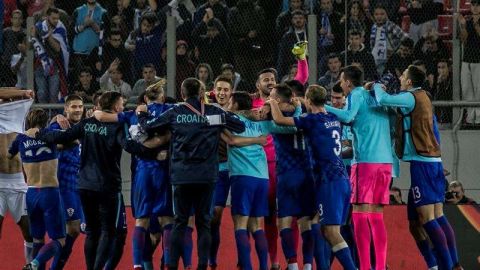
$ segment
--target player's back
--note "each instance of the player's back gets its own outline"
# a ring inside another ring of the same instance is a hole
[[[308,123],[308,128],[303,128],[310,154],[314,175],[317,181],[327,181],[343,179],[348,179],[348,177],[341,156],[341,127],[340,123],[335,115],[328,113],[318,113],[314,114],[308,114],[300,118],[305,118],[301,121]]]
[[[353,143],[354,157],[351,163],[392,163],[392,154],[390,130],[389,116],[386,108],[379,105],[370,91],[366,91],[363,87],[358,87],[353,90],[351,94],[347,97],[347,110],[358,105],[358,111],[352,123]],[[358,102],[358,104],[353,103]]]
[[[56,144],[48,144],[41,140],[34,139],[36,129],[30,129],[24,134],[19,134],[13,142],[10,148],[9,153],[14,156],[19,153],[22,160],[28,186],[43,187],[58,187],[57,170],[58,162]]]
[[[278,175],[283,173],[290,172],[293,170],[299,170],[303,171],[309,169],[308,153],[306,150],[306,145],[303,131],[300,130],[293,134],[285,134],[273,133],[272,136],[274,140],[275,149],[276,157],[276,169]],[[284,116],[291,117],[294,115],[294,112],[283,112]]]

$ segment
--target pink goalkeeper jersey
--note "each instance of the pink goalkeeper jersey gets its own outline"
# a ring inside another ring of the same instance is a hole
[[[266,154],[268,163],[269,162],[275,162],[275,150],[274,146],[273,137],[270,135],[268,135],[267,138],[267,143],[264,147],[264,150]],[[260,97],[258,98],[253,99],[253,109],[259,109],[263,106],[265,102]]]

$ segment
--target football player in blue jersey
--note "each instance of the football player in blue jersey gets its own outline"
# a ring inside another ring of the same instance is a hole
[[[312,269],[314,243],[311,228],[311,217],[315,214],[313,189],[314,185],[311,173],[308,154],[306,148],[303,132],[299,131],[293,134],[272,134],[274,140],[276,157],[277,193],[278,225],[280,232],[282,247],[285,256],[288,263],[288,269],[298,269],[297,260],[296,248],[292,226],[295,217],[299,226],[303,242],[302,246],[304,270],[308,270]],[[270,98],[281,104],[290,104],[293,94],[291,87],[282,84],[277,86],[270,92]],[[294,115],[294,111],[282,111],[284,116],[291,117]],[[286,110],[289,106],[284,106]]]
[[[27,125],[29,129],[23,134],[19,134],[13,142],[9,150],[9,157],[13,158],[19,152],[23,163],[23,168],[26,175],[28,188],[26,197],[27,209],[30,220],[30,228],[32,236],[34,240],[34,259],[23,267],[24,270],[35,269],[42,269],[47,261],[53,257],[60,257],[65,241],[65,221],[63,205],[61,199],[57,174],[57,168],[58,162],[56,145],[52,143],[48,144],[41,140],[35,139],[35,134],[40,128],[45,128],[48,122],[48,116],[47,112],[41,109],[33,109],[27,116]],[[51,240],[46,244],[44,244],[45,231]]]
[[[356,269],[347,244],[340,233],[340,226],[345,223],[350,205],[351,188],[347,173],[340,156],[342,148],[341,141],[341,125],[337,118],[332,114],[326,112],[324,107],[327,97],[327,91],[323,87],[316,85],[312,85],[308,87],[305,96],[305,104],[309,113],[298,117],[285,117],[280,110],[277,103],[273,98],[269,101],[272,111],[272,115],[276,123],[282,125],[295,126],[304,133],[309,151],[315,185],[315,197],[318,213],[317,217],[321,225],[322,232],[327,240],[330,244],[335,255],[345,269],[352,270]]]
[[[65,213],[66,221],[66,231],[65,246],[63,247],[62,254],[58,260],[54,260],[52,267],[53,270],[63,269],[72,251],[73,245],[81,230],[80,226],[83,214],[80,198],[77,189],[78,174],[80,166],[80,156],[81,146],[77,140],[69,145],[61,145],[59,148],[58,165],[58,175],[59,187]],[[65,100],[64,113],[70,125],[74,125],[80,121],[84,112],[83,99],[77,95],[69,95]],[[55,122],[50,125],[50,129],[55,130],[63,130],[58,123]]]

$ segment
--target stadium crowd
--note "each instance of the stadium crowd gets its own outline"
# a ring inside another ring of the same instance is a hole
[[[318,83],[330,90],[339,75],[340,67],[351,64],[361,65],[365,70],[367,79],[374,79],[390,73],[398,79],[403,69],[415,61],[423,61],[429,82],[425,86],[435,100],[452,100],[452,37],[452,7],[450,1],[438,0],[386,1],[378,0],[350,1],[345,15],[345,0],[327,0],[305,1],[301,0],[267,1],[240,0],[236,1],[206,0],[132,0],[104,1],[5,0],[2,7],[3,28],[0,48],[2,69],[1,80],[3,86],[26,88],[25,54],[30,42],[35,49],[35,85],[38,103],[54,103],[68,94],[77,93],[90,102],[93,94],[100,89],[117,91],[133,101],[147,86],[166,74],[166,15],[176,17],[177,33],[177,78],[175,99],[180,100],[180,84],[186,77],[198,77],[211,89],[213,79],[220,74],[227,74],[235,81],[235,89],[250,91],[254,90],[255,74],[264,67],[276,67],[281,81],[292,77],[297,67],[289,50],[297,41],[307,40],[306,21],[310,11],[318,17]],[[463,5],[456,17],[460,29],[458,33],[464,47],[462,63],[462,100],[478,101],[479,85],[479,55],[476,51],[480,36],[478,26],[480,7],[478,0],[473,0]],[[34,16],[36,25],[32,32],[34,39],[26,43],[26,16]],[[479,109],[469,109],[465,124],[480,123]],[[451,122],[451,109],[443,109],[438,112],[440,122]]]
[[[412,177],[408,203],[411,233],[429,269],[461,269],[453,230],[442,210],[446,188],[437,123],[452,122],[451,110],[432,112],[431,99],[452,99],[451,54],[437,31],[439,17],[446,9],[442,1],[412,1],[403,7],[388,1],[351,1],[348,15],[343,14],[343,1],[319,0],[313,9],[319,20],[319,84],[305,85],[310,72],[307,64],[306,5],[300,0],[290,0],[284,9],[273,1],[193,1],[83,1],[73,10],[73,2],[5,0],[5,25],[12,25],[3,31],[2,83],[26,89],[25,53],[30,44],[35,50],[35,91],[2,89],[1,99],[35,98],[40,103],[65,103],[65,114],[50,119],[43,109],[32,109],[26,117],[27,129],[24,134],[2,135],[1,148],[10,154],[2,162],[14,164],[0,172],[6,183],[2,188],[2,211],[10,210],[23,232],[27,263],[23,269],[43,269],[45,263],[52,258],[52,269],[63,269],[84,221],[86,269],[115,269],[122,255],[126,234],[125,212],[121,190],[120,160],[123,149],[132,154],[132,207],[135,223],[133,230],[133,269],[152,269],[151,253],[161,240],[163,251],[162,267],[178,270],[180,257],[187,269],[191,269],[192,232],[194,225],[198,233],[198,269],[222,269],[216,264],[222,214],[230,192],[239,269],[252,269],[250,239],[254,240],[260,269],[280,269],[276,243],[279,235],[288,269],[299,269],[296,246],[302,241],[303,270],[312,270],[314,259],[318,269],[329,269],[334,256],[347,269],[387,269],[387,236],[383,216],[383,206],[389,204],[391,178],[398,176],[398,159],[409,162]],[[465,46],[462,77],[472,87],[462,87],[464,97],[478,95],[480,83],[475,81],[480,61],[474,51],[479,42],[480,1],[472,0],[469,19],[458,16],[461,39]],[[167,15],[175,16],[177,25],[177,81],[175,97],[166,97],[165,89],[165,19]],[[458,181],[448,187],[448,202],[470,202]],[[36,18],[31,41],[26,41],[23,19],[27,14]],[[408,32],[398,26],[401,8],[412,20]],[[480,123],[480,113],[471,109],[464,118],[467,124]],[[135,111],[123,110],[127,100],[138,104]],[[95,107],[87,112],[83,106],[91,101]],[[344,23],[348,25],[348,40],[344,40]],[[402,203],[401,195],[392,194],[396,202]],[[394,109],[399,125],[391,122]],[[340,227],[355,224],[345,233]],[[50,239],[44,242],[46,231]]]

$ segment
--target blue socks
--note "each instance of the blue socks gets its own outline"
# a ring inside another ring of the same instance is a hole
[[[318,270],[325,270],[330,269],[330,264],[331,250],[330,246],[325,239],[322,234],[320,228],[320,224],[312,224],[312,232],[314,243],[314,256]]]
[[[357,269],[352,258],[350,250],[346,242],[342,242],[332,247],[332,250],[342,266],[346,270],[355,270]]]
[[[170,261],[170,257],[171,243],[173,224],[168,224],[163,227],[163,256],[165,261],[168,262]],[[192,247],[193,249],[193,245],[192,243]]]
[[[134,267],[143,267],[143,257],[145,245],[146,236],[147,232],[146,229],[140,226],[135,226],[133,233],[133,263]]]
[[[247,230],[243,229],[240,229],[235,231],[235,235],[237,250],[239,262],[241,269],[246,270],[252,270],[252,266],[250,258],[250,246],[248,234]]]
[[[259,261],[259,269],[262,270],[267,270],[268,258],[268,245],[266,237],[264,230],[258,230],[252,234],[255,241],[255,246],[257,254]]]
[[[74,238],[68,234],[66,234],[65,243],[64,247],[62,249],[61,255],[57,257],[58,256],[55,257],[53,262],[52,263],[51,269],[63,269],[72,251],[73,246],[75,239],[76,238]]]
[[[445,235],[447,242],[447,244],[452,262],[454,266],[458,265],[459,263],[458,253],[457,251],[455,235],[453,230],[451,226],[445,216],[442,215],[442,216],[436,219],[438,223],[442,229]]]
[[[447,240],[444,233],[437,220],[432,220],[422,225],[423,226],[434,246],[434,248],[438,254],[441,261],[437,262],[447,269],[452,269],[453,265],[449,250],[448,249]]]
[[[281,242],[283,251],[286,259],[288,263],[293,263],[297,262],[297,257],[296,250],[294,242],[293,232],[291,228],[285,228],[280,231]]]
[[[428,267],[431,268],[438,265],[437,264],[437,263],[433,249],[430,248],[429,242],[426,238],[425,240],[418,241],[416,242],[417,246],[421,253]]]
[[[193,228],[187,226],[187,228],[185,230],[184,238],[184,242],[183,257],[182,255],[184,265],[185,267],[187,266],[191,266],[192,264],[193,241],[192,238]]]
[[[42,246],[34,260],[33,259],[32,264],[39,265],[41,265],[45,263],[50,259],[55,256],[60,256],[61,250],[62,252],[62,247],[60,243],[56,240],[52,240],[46,244]]]
[[[302,244],[303,262],[305,264],[313,264],[313,255],[314,243],[313,234],[311,230],[306,230],[308,231],[305,231],[301,234],[302,238]]]

